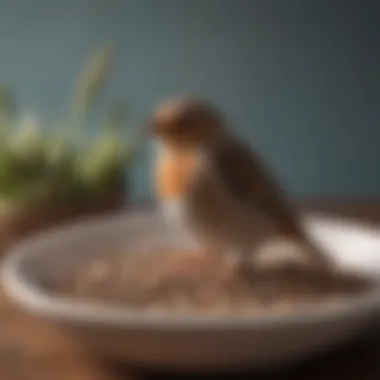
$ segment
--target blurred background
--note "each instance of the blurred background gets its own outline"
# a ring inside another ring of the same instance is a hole
[[[302,198],[324,196],[349,198],[372,197],[380,194],[380,105],[380,27],[377,1],[319,0],[67,0],[0,0],[0,81],[11,86],[21,107],[32,110],[47,120],[59,118],[65,111],[74,80],[91,52],[105,42],[113,44],[117,57],[116,70],[101,100],[103,104],[120,99],[126,101],[129,107],[131,124],[139,125],[160,99],[188,92],[207,98],[221,107],[238,133],[256,146],[293,194]],[[133,169],[133,198],[146,198],[152,191],[149,179],[150,153],[147,148],[136,162]]]

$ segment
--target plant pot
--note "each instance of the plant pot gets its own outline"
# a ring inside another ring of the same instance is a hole
[[[101,214],[121,209],[126,203],[127,194],[123,185],[121,188],[106,197],[91,200],[75,204],[48,204],[34,208],[22,209],[5,211],[0,214],[0,254],[2,254],[14,244],[18,241],[42,230],[80,219],[88,216]]]

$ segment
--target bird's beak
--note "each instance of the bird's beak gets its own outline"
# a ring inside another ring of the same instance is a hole
[[[146,124],[145,122],[142,129],[142,133],[143,137],[147,138],[151,138],[154,134],[155,130],[153,122],[149,121]]]

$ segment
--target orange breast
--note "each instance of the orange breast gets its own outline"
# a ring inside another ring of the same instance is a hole
[[[187,152],[171,152],[167,151],[160,154],[157,160],[156,172],[156,176],[155,180],[156,184],[156,192],[159,198],[165,201],[183,196],[185,193],[189,179],[195,168],[196,158],[196,154]]]

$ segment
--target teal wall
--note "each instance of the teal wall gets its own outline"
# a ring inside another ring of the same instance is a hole
[[[380,28],[377,1],[282,0],[0,0],[0,80],[12,86],[17,93],[20,105],[38,110],[47,118],[59,117],[64,112],[74,77],[91,51],[100,43],[109,41],[115,45],[118,56],[118,65],[111,85],[107,91],[104,102],[122,98],[129,102],[134,124],[140,122],[158,99],[177,94],[191,92],[211,99],[222,107],[234,124],[236,131],[260,149],[274,169],[293,193],[300,196],[330,195],[335,196],[372,196],[380,193],[380,123]],[[149,156],[145,151],[136,164],[134,171],[134,194],[143,197],[151,191],[148,178]]]

